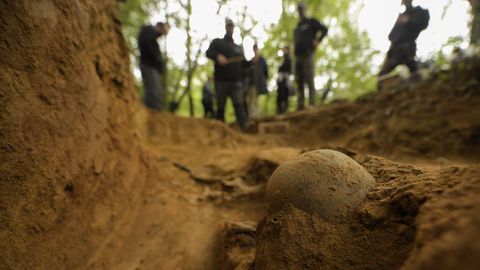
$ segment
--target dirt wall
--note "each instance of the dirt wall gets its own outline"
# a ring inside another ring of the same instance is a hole
[[[0,80],[2,84],[0,92],[0,241],[0,269],[69,269],[87,265],[109,230],[128,212],[128,205],[139,199],[135,188],[145,184],[145,165],[141,162],[147,158],[136,146],[134,138],[138,136],[134,124],[133,117],[140,108],[130,72],[128,51],[121,35],[115,0],[97,1],[77,0],[71,1],[51,0],[23,1],[0,1]]]

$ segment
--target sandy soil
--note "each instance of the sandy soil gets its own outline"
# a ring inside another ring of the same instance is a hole
[[[412,88],[397,92],[384,92],[352,102],[341,102],[320,108],[267,119],[264,123],[288,121],[289,127],[278,134],[242,134],[216,121],[182,118],[163,113],[150,112],[142,108],[135,90],[128,60],[128,52],[121,34],[115,1],[77,1],[73,4],[58,0],[42,0],[34,4],[24,0],[0,4],[0,79],[2,86],[0,97],[0,269],[358,269],[475,269],[480,263],[480,177],[480,126],[478,62],[459,73],[452,71],[449,76],[438,77]],[[364,201],[347,219],[335,224],[291,207],[273,216],[264,214],[263,196],[269,177],[279,165],[306,151],[321,148],[335,149],[353,158],[375,178],[376,184]]]

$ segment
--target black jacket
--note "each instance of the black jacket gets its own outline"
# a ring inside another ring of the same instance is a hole
[[[150,25],[146,25],[141,28],[138,38],[138,45],[140,52],[140,63],[149,66],[156,68],[161,74],[164,70],[164,62],[157,40],[160,36],[160,34],[156,32],[154,26]]]
[[[419,35],[421,31],[427,28],[430,17],[428,10],[422,8],[418,6],[412,8],[407,10],[398,16],[408,16],[409,18],[408,22],[404,24],[399,23],[398,19],[394,26],[389,35],[389,39],[392,44],[398,44],[406,42],[415,42]]]
[[[294,31],[294,35],[295,55],[304,55],[312,53],[314,50],[313,45],[313,41],[317,38],[319,42],[328,34],[328,28],[317,20],[313,18],[303,18],[297,25]],[[321,32],[321,36],[317,37],[317,32]]]
[[[260,56],[257,62],[255,63],[254,64],[252,60],[252,64],[250,68],[250,85],[255,85],[258,94],[263,94],[268,93],[267,82],[267,81],[269,77],[268,66],[266,60],[263,56]]]
[[[213,90],[212,92],[210,83],[207,82],[203,87],[202,92],[202,102],[205,103],[212,103],[213,101],[214,96],[213,95]]]
[[[284,56],[284,60],[280,67],[279,68],[279,72],[289,73],[290,74],[292,70],[292,62],[290,57],[289,54],[285,54]]]
[[[224,81],[235,82],[242,81],[245,70],[250,64],[245,60],[243,48],[240,46],[235,44],[232,37],[226,35],[224,38],[218,38],[213,40],[210,45],[206,52],[206,56],[210,59],[215,61],[215,68],[214,77],[215,81]],[[229,61],[229,63],[223,66],[219,65],[216,61],[217,57],[220,54],[224,55]]]

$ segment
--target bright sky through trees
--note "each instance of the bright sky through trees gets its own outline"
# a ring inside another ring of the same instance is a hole
[[[449,2],[449,0],[418,0],[413,2],[414,5],[418,5],[429,9],[431,17],[429,27],[421,33],[417,41],[418,45],[418,50],[417,55],[421,58],[426,58],[431,54],[437,52],[447,41],[450,37],[457,36],[461,36],[465,39],[464,46],[468,45],[469,31],[468,24],[470,20],[469,10],[470,8],[468,1],[452,1],[443,18],[442,17],[445,7]],[[358,18],[358,22],[361,29],[365,29],[368,33],[372,41],[374,48],[384,53],[387,51],[390,44],[387,37],[396,19],[398,13],[403,11],[399,1],[393,0],[364,0],[364,7]]]
[[[210,39],[223,36],[224,32],[224,18],[228,16],[235,20],[239,19],[235,16],[246,6],[249,14],[253,15],[259,23],[252,33],[253,38],[258,41],[261,47],[265,39],[264,28],[277,22],[281,13],[281,0],[231,0],[228,5],[222,9],[219,16],[215,16],[217,6],[213,0],[193,0],[192,26],[195,33],[199,38],[207,33]],[[451,1],[451,5],[442,19],[444,8],[450,0],[416,0],[413,5],[420,5],[430,10],[431,19],[429,28],[422,33],[418,41],[418,57],[426,58],[440,49],[451,36],[461,36],[465,38],[465,45],[468,38],[469,6],[468,1]],[[359,27],[367,31],[372,41],[373,48],[380,51],[381,55],[374,61],[376,65],[380,64],[384,54],[388,49],[389,44],[387,36],[394,23],[398,13],[402,11],[399,0],[359,0],[358,5],[364,4],[358,19]],[[168,54],[178,64],[183,63],[185,56],[185,45],[186,36],[183,31],[173,28],[168,37]],[[247,57],[251,57],[252,53],[249,49],[254,41],[248,36],[244,41]],[[162,19],[163,13],[152,17],[152,22]],[[236,30],[236,39],[239,40],[239,34]],[[293,6],[291,12],[296,12]],[[203,57],[202,62],[207,61]]]

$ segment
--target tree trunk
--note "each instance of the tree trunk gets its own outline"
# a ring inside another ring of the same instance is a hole
[[[470,40],[471,44],[478,44],[480,41],[480,1],[478,0],[469,0],[472,10],[471,35],[471,36]]]
[[[189,112],[191,117],[194,117],[194,107],[192,93],[191,84],[192,86],[193,71],[192,54],[191,56],[192,46],[191,20],[192,10],[191,0],[188,0],[187,5],[187,17],[188,15],[186,28],[187,36],[187,59],[188,73],[186,90],[188,94],[189,108]]]

